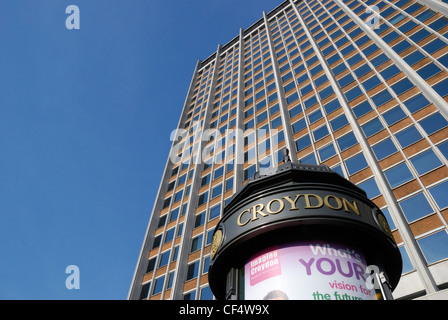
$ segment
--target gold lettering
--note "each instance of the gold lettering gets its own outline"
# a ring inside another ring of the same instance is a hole
[[[315,209],[319,208],[323,206],[323,201],[321,197],[317,195],[313,194],[305,194],[306,205],[305,209]],[[312,206],[310,202],[310,197],[313,197],[317,199],[319,204]]]
[[[289,198],[289,196],[286,196],[282,198],[286,200],[291,204],[291,206],[290,211],[294,210],[298,210],[300,209],[296,207],[296,203],[299,198],[301,195],[302,194],[297,194],[294,200],[294,201]]]
[[[349,212],[350,212],[348,208],[349,206],[353,211],[353,212],[357,214],[359,216],[360,214],[357,205],[356,201],[353,201],[353,203],[350,203],[347,199],[343,198],[341,198],[344,206],[344,211]]]
[[[249,214],[251,210],[249,209],[245,209],[247,210],[242,211],[238,217],[237,222],[237,223],[239,226],[243,226],[247,224],[248,222],[249,224],[250,219],[249,219],[243,223],[241,220],[244,213],[249,212]]]
[[[267,212],[270,214],[277,214],[283,210],[285,205],[284,206],[284,202],[280,199],[274,199],[270,201],[269,201],[266,207]],[[279,202],[280,206],[278,210],[274,212],[274,211],[271,210],[271,206],[274,201],[275,201]]]
[[[269,216],[261,211],[264,209],[264,205],[262,204],[258,204],[254,206],[253,205],[252,210],[253,217],[252,221],[258,220],[257,214],[259,214],[263,217]],[[257,209],[258,208],[260,209]]]
[[[341,200],[337,197],[333,195],[328,195],[324,198],[324,202],[326,206],[332,209],[337,210],[341,209],[342,208],[342,204]],[[330,197],[334,199],[336,201],[337,205],[337,207],[332,206],[329,201]]]

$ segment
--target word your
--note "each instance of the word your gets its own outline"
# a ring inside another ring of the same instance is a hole
[[[171,132],[170,140],[174,142],[169,158],[173,164],[187,164],[191,163],[196,164],[223,164],[226,158],[231,159],[226,163],[241,164],[245,163],[254,164],[258,161],[264,167],[270,167],[272,162],[272,157],[278,153],[278,144],[281,136],[278,130],[274,129],[250,129],[246,130],[236,129],[219,129],[214,128],[204,130],[201,123],[195,121],[189,129],[177,129]],[[244,154],[244,144],[250,145],[253,142],[258,142],[254,147]],[[255,151],[258,145],[258,152]]]
[[[237,225],[241,227],[249,223],[257,220],[261,217],[265,217],[278,214],[283,211],[283,210],[287,204],[289,207],[289,211],[293,211],[301,209],[318,209],[325,206],[326,207],[333,210],[343,210],[348,213],[352,212],[359,216],[360,214],[357,203],[356,201],[350,201],[343,197],[338,197],[334,195],[327,195],[324,197],[314,194],[298,194],[290,198],[288,195],[281,198],[270,200],[266,205],[262,203],[257,204],[241,212],[237,218]]]
[[[341,259],[334,259],[334,261],[328,258],[323,257],[318,259],[312,258],[306,262],[302,257],[299,261],[305,267],[307,275],[309,276],[316,272],[317,272],[323,275],[332,275],[336,273],[345,277],[350,278],[355,276],[357,280],[363,279],[363,281],[367,281],[364,275],[365,269],[361,265],[353,262],[347,261],[345,263],[341,262]]]
[[[68,267],[67,265],[65,272],[66,274],[70,274],[67,278],[65,284],[67,289],[69,290],[76,289],[80,289],[80,271],[78,266],[74,265],[69,265]]]
[[[66,20],[65,24],[67,29],[71,30],[72,29],[80,29],[80,11],[77,5],[68,5],[66,9],[66,14],[70,14],[71,15],[66,18]]]

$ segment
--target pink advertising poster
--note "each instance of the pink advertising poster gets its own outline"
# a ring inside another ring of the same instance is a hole
[[[376,299],[374,290],[367,290],[366,285],[366,279],[368,275],[365,273],[366,267],[365,259],[361,253],[346,246],[323,242],[309,242],[280,247],[273,247],[252,257],[245,265],[245,273],[244,288],[245,300],[341,300],[372,300]]]

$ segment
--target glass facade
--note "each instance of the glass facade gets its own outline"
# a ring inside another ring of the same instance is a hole
[[[414,298],[446,289],[448,282],[448,200],[448,17],[431,4],[438,1],[394,0],[301,0],[284,2],[225,45],[204,61],[198,62],[173,143],[172,149],[154,208],[129,295],[129,299],[213,299],[207,277],[212,232],[227,201],[257,172],[279,164],[282,160],[281,150],[288,147],[292,162],[325,164],[366,191],[368,195],[385,213],[403,257],[404,264],[402,281],[414,281],[414,285],[399,285],[394,294],[399,298]],[[415,273],[423,280],[415,284]]]

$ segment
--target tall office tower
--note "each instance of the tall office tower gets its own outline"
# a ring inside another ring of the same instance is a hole
[[[288,148],[292,163],[325,164],[366,191],[371,200],[386,214],[404,261],[402,278],[394,293],[395,299],[448,298],[448,182],[448,6],[444,0],[286,0],[269,13],[260,13],[261,19],[223,46],[205,60],[197,63],[179,122],[178,131],[173,133],[173,145],[160,186],[129,293],[128,299],[212,299],[207,274],[210,257],[211,235],[220,217],[221,210],[233,195],[243,187],[255,172],[277,165],[282,162],[281,149]]]

